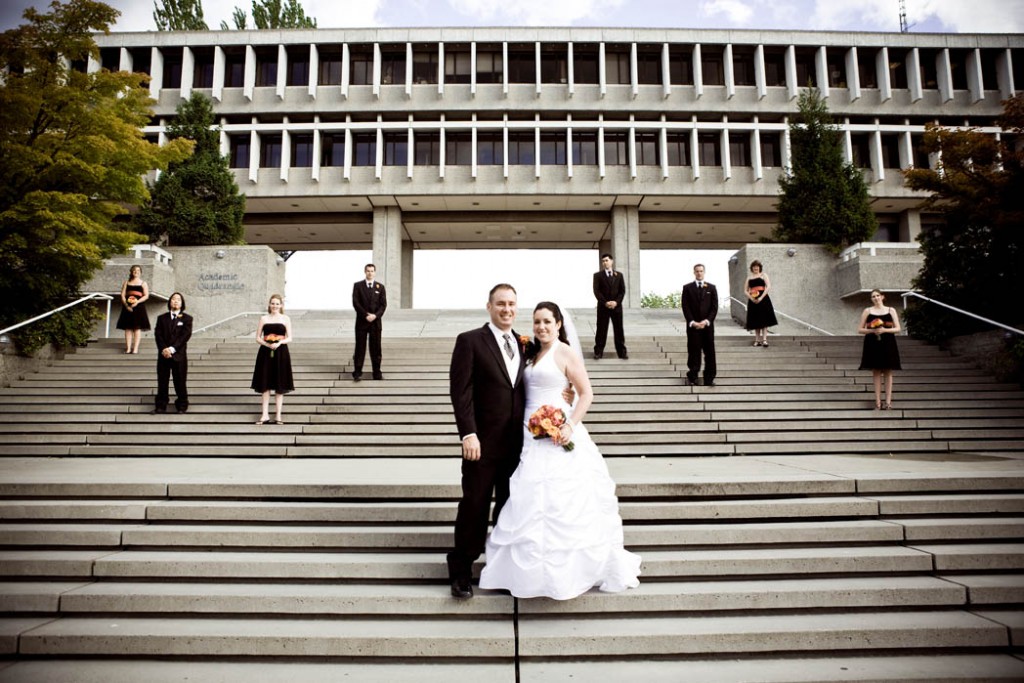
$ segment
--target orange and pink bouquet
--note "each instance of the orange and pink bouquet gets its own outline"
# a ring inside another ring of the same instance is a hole
[[[278,342],[284,339],[284,337],[280,335],[274,334],[268,334],[264,336],[264,341],[271,344]],[[270,357],[273,358],[275,349],[270,349]]]
[[[755,300],[760,298],[763,293],[765,288],[760,286],[750,287],[750,296]]]
[[[128,296],[126,301],[129,307],[134,307],[137,303],[137,299],[133,294],[132,296]]]
[[[542,405],[530,417],[527,424],[528,429],[535,439],[549,438],[553,439],[560,434],[560,427],[565,424],[567,419],[563,410],[550,405]],[[562,445],[564,450],[569,451],[574,450],[574,443],[570,441]]]
[[[880,319],[875,317],[867,326],[868,328],[873,330],[877,329],[881,327],[886,323]]]

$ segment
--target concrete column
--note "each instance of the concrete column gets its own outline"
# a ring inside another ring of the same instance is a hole
[[[403,284],[402,222],[401,209],[396,206],[374,207],[372,240],[373,262],[376,266],[376,277],[393,293],[394,303],[389,302],[389,306],[404,307],[405,291]]]
[[[918,209],[909,209],[900,213],[898,226],[899,234],[899,241],[904,242],[914,242],[919,241],[921,230],[921,211]]]
[[[409,309],[413,308],[414,262],[414,255],[413,242],[410,240],[403,240],[401,244],[401,270],[402,276],[401,283],[400,308],[405,309]]]
[[[639,212],[637,206],[614,206],[611,215],[611,252],[616,268],[624,274],[626,281],[626,297],[624,301],[624,308],[639,308],[641,299],[639,231]]]

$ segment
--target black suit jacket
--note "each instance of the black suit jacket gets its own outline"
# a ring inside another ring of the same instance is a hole
[[[603,269],[594,274],[593,279],[593,292],[600,308],[604,308],[606,303],[610,301],[615,301],[620,308],[626,292],[624,277],[619,271],[613,271],[612,277],[607,275]]]
[[[387,307],[385,286],[374,280],[372,288],[367,286],[365,279],[354,283],[352,297],[353,307],[356,312],[356,326],[365,328],[381,325],[381,319]],[[376,319],[371,323],[366,320],[366,314],[376,314]]]
[[[521,347],[519,354],[520,365],[515,382],[510,379],[502,356],[503,352],[487,324],[483,327],[460,334],[457,338],[450,365],[450,394],[460,438],[475,433],[481,442],[481,459],[517,457],[522,446],[522,427],[525,405],[525,385],[523,380],[525,361]],[[513,330],[513,343],[518,344],[518,337]]]
[[[193,317],[185,312],[180,313],[177,319],[172,322],[170,312],[166,312],[158,316],[154,332],[159,355],[167,347],[174,347],[175,353],[170,360],[182,361],[187,359],[187,344],[191,337],[193,325]]]
[[[698,288],[695,282],[690,282],[683,287],[681,299],[684,317],[688,325],[692,322],[699,322],[707,320],[713,324],[718,311],[719,299],[716,287],[705,281],[706,288]]]

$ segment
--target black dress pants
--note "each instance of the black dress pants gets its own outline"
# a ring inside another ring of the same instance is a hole
[[[688,355],[687,364],[688,368],[687,377],[694,384],[701,369],[702,353],[704,364],[704,383],[708,384],[714,381],[717,371],[713,324],[701,329],[687,326],[687,347]]]

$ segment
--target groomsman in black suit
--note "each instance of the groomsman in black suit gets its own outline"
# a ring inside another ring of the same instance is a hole
[[[704,357],[704,386],[714,386],[714,380],[717,372],[713,323],[718,311],[719,300],[716,287],[704,281],[705,267],[698,263],[694,268],[695,281],[684,285],[682,292],[682,308],[687,327],[688,372],[686,376],[688,384],[695,385],[701,365],[701,353]]]
[[[602,269],[593,275],[593,292],[597,302],[597,328],[595,336],[594,357],[598,359],[602,358],[607,336],[609,321],[612,322],[616,352],[620,359],[627,359],[628,355],[624,340],[622,304],[626,293],[624,276],[613,268],[613,260],[610,254],[604,253],[601,257]]]
[[[375,264],[367,264],[364,269],[365,280],[354,282],[352,297],[353,306],[356,312],[355,323],[355,344],[353,377],[354,381],[360,381],[366,352],[367,337],[369,337],[370,357],[372,368],[372,376],[374,380],[382,380],[381,364],[382,358],[381,346],[382,318],[387,306],[385,286],[374,280],[375,272]]]
[[[187,386],[187,344],[192,334],[193,317],[185,312],[185,302],[182,294],[175,291],[168,300],[168,311],[158,316],[155,327],[155,336],[158,352],[157,370],[158,388],[155,400],[155,413],[166,413],[169,400],[169,379],[172,378],[176,395],[175,406],[178,413],[185,413],[189,405]]]
[[[517,294],[510,284],[498,284],[490,291],[487,307],[491,320],[481,328],[462,333],[457,338],[450,365],[450,396],[462,445],[462,498],[459,504],[455,526],[455,547],[447,556],[452,596],[463,599],[472,597],[472,565],[484,551],[492,491],[495,495],[494,520],[509,497],[509,480],[518,464],[523,441],[523,422],[525,406],[525,389],[522,377],[525,363],[519,339],[512,327],[517,312]]]

